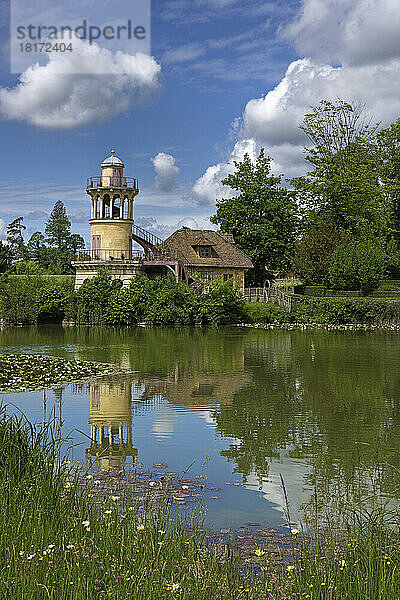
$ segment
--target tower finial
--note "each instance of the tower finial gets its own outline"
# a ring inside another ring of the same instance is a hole
[[[113,149],[111,149],[111,153],[113,157],[115,154],[115,150]]]

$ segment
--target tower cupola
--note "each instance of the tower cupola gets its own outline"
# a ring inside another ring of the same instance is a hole
[[[109,168],[116,168],[123,169],[125,165],[124,164],[122,160],[116,156],[115,155],[115,151],[113,148],[111,151],[111,156],[110,156],[103,161],[101,165],[102,169]]]

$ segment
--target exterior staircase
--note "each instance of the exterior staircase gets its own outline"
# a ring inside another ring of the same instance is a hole
[[[152,258],[157,260],[158,259],[163,259],[167,258],[165,253],[163,249],[163,240],[155,235],[136,225],[133,225],[132,238],[135,242],[139,244],[145,251],[146,259]]]

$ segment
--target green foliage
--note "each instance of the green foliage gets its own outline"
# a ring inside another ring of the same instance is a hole
[[[145,310],[145,322],[149,324],[160,325],[172,325],[176,324],[183,325],[190,323],[190,310],[194,294],[193,294],[185,283],[177,283],[172,276],[170,277],[159,277],[152,281],[147,304]]]
[[[379,158],[379,172],[383,183],[385,196],[389,214],[389,225],[393,231],[400,232],[400,119],[387,128],[380,131],[377,136],[377,154]]]
[[[66,209],[64,205],[61,201],[57,201],[46,224],[45,231],[47,239],[48,248],[39,245],[42,243],[42,237],[37,236],[32,244],[39,258],[39,263],[46,267],[52,273],[59,274],[72,272],[71,262],[77,250],[84,248],[85,244],[83,238],[78,234],[71,234],[71,222],[68,217]]]
[[[100,324],[106,322],[109,302],[113,290],[110,277],[104,268],[98,270],[97,275],[93,278],[86,280],[76,293],[67,313],[67,317],[77,321],[77,323],[86,323],[94,325]]]
[[[8,225],[7,232],[8,249],[11,254],[11,262],[6,250],[0,244],[0,272],[8,271],[14,262],[13,270],[19,274],[30,274],[44,272],[52,274],[66,274],[74,272],[71,263],[77,251],[85,246],[83,238],[78,234],[71,233],[71,223],[67,215],[65,207],[62,202],[58,201],[52,211],[45,230],[47,238],[39,231],[34,232],[25,246],[22,232],[26,229],[23,223],[23,217],[17,218]],[[31,262],[36,264],[39,268],[35,270]]]
[[[363,296],[360,290],[338,290],[326,289],[325,292],[325,297],[328,297],[355,298]]]
[[[27,250],[29,258],[37,263],[41,263],[42,252],[45,247],[46,241],[45,236],[39,231],[35,231],[31,236],[27,243]]]
[[[71,223],[68,218],[65,206],[61,201],[57,201],[54,206],[49,218],[46,224],[45,231],[49,245],[56,247],[59,249],[66,249],[68,237],[71,235],[70,229]]]
[[[293,321],[291,314],[287,312],[284,308],[270,302],[265,303],[259,302],[248,302],[245,306],[245,318],[244,322],[252,324],[263,323],[261,324],[284,323],[288,323]]]
[[[0,239],[0,273],[4,273],[5,272],[10,268],[12,260],[12,253],[8,245],[4,244]]]
[[[400,277],[400,251],[398,242],[392,237],[387,244],[386,251],[386,267],[387,275],[390,279],[394,279]]]
[[[296,286],[295,292],[298,294],[311,297],[345,297],[356,298],[361,296],[361,292],[358,290],[335,290],[329,289],[324,286]]]
[[[32,260],[26,260],[18,262],[15,266],[15,273],[18,275],[35,275],[44,274],[45,270]]]
[[[305,296],[320,297],[322,297],[326,295],[326,288],[323,286],[313,285],[315,286],[304,286],[302,292]]]
[[[314,169],[306,176],[293,179],[292,183],[295,188],[300,204],[306,208],[307,221],[311,223],[320,222],[328,223],[338,230],[357,237],[368,235],[382,235],[386,234],[389,217],[384,192],[380,182],[379,159],[375,151],[376,128],[362,119],[363,107],[349,104],[341,100],[334,103],[323,101],[306,116],[301,127],[313,144],[306,158]]]
[[[352,242],[338,246],[333,254],[331,264],[329,270],[329,280],[333,288],[349,290],[357,289],[361,290],[364,295],[376,288],[385,275],[386,254],[380,245],[374,241],[370,240]]]
[[[7,227],[7,243],[12,255],[12,260],[14,261],[21,260],[25,258],[25,248],[23,236],[23,231],[27,228],[23,223],[23,217],[18,217],[11,222]]]
[[[303,236],[296,244],[293,262],[293,268],[295,273],[305,285],[316,284],[327,285],[329,280],[329,269],[332,255],[338,244],[343,240],[343,235],[330,223],[319,222],[314,224],[306,230]]]
[[[118,492],[117,503],[109,498],[126,485],[126,480],[119,477],[110,482],[99,474],[102,496],[100,503],[93,498],[95,490],[99,488],[68,464],[61,453],[62,439],[58,423],[35,425],[28,423],[23,417],[7,416],[3,407],[0,416],[0,508],[3,520],[0,536],[0,577],[1,597],[13,600],[95,600],[105,595],[111,600],[134,598],[138,600],[166,600],[177,595],[183,600],[197,599],[204,600],[219,594],[230,600],[238,597],[240,584],[247,584],[246,578],[242,579],[233,559],[227,553],[222,561],[207,545],[196,513],[181,520],[172,508],[172,490],[163,484],[161,499],[154,501],[155,493],[150,490],[141,504],[135,497],[134,485],[130,485],[124,500]],[[249,600],[255,600],[265,596],[260,588],[256,594],[246,595]]]
[[[293,192],[281,186],[282,177],[271,176],[271,158],[265,156],[262,148],[254,164],[247,153],[241,162],[235,161],[236,172],[222,181],[223,185],[228,186],[239,193],[237,197],[217,200],[217,213],[209,219],[220,226],[222,232],[233,234],[238,247],[253,259],[254,272],[249,274],[249,279],[262,284],[266,278],[266,268],[272,271],[287,269],[291,261],[298,222],[298,212]]]
[[[73,282],[67,279],[43,277],[39,275],[10,276],[6,274],[0,278],[0,316],[7,324],[15,324],[19,323],[30,324],[40,322],[47,322],[58,323],[62,321],[73,292]]]
[[[183,282],[176,282],[173,277],[159,277],[152,280],[140,274],[135,277],[128,288],[120,288],[116,282],[112,282],[105,271],[100,271],[96,277],[84,283],[75,295],[75,299],[71,302],[67,316],[80,323],[118,325],[132,325],[142,322],[154,325],[221,325],[239,322],[243,319],[244,300],[237,290],[228,282],[213,284],[207,293],[201,294],[194,292]]]
[[[394,300],[393,302],[363,299],[331,298],[309,298],[297,296],[294,305],[294,309],[292,314],[295,322],[314,323],[322,323],[340,325],[356,323],[372,324],[395,323],[400,323],[400,302]]]

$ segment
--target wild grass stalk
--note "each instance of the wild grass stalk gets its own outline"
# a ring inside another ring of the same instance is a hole
[[[0,409],[0,507],[2,522],[0,533],[0,597],[9,600],[75,600],[114,599],[162,600],[168,598],[208,600],[304,599],[323,600],[394,600],[400,597],[400,540],[398,515],[391,507],[374,496],[357,506],[348,505],[346,515],[342,514],[340,526],[331,518],[325,519],[323,528],[314,527],[314,534],[305,534],[291,526],[292,549],[289,561],[274,564],[268,549],[255,545],[254,554],[259,566],[259,574],[255,576],[243,569],[229,547],[211,547],[203,537],[201,514],[189,521],[176,513],[167,488],[156,501],[151,487],[139,503],[134,493],[119,495],[117,485],[112,491],[105,489],[100,503],[94,488],[102,483],[90,475],[82,486],[82,477],[61,455],[62,441],[55,425],[34,427],[21,417],[7,416],[5,409]],[[319,516],[321,511],[316,497]]]

